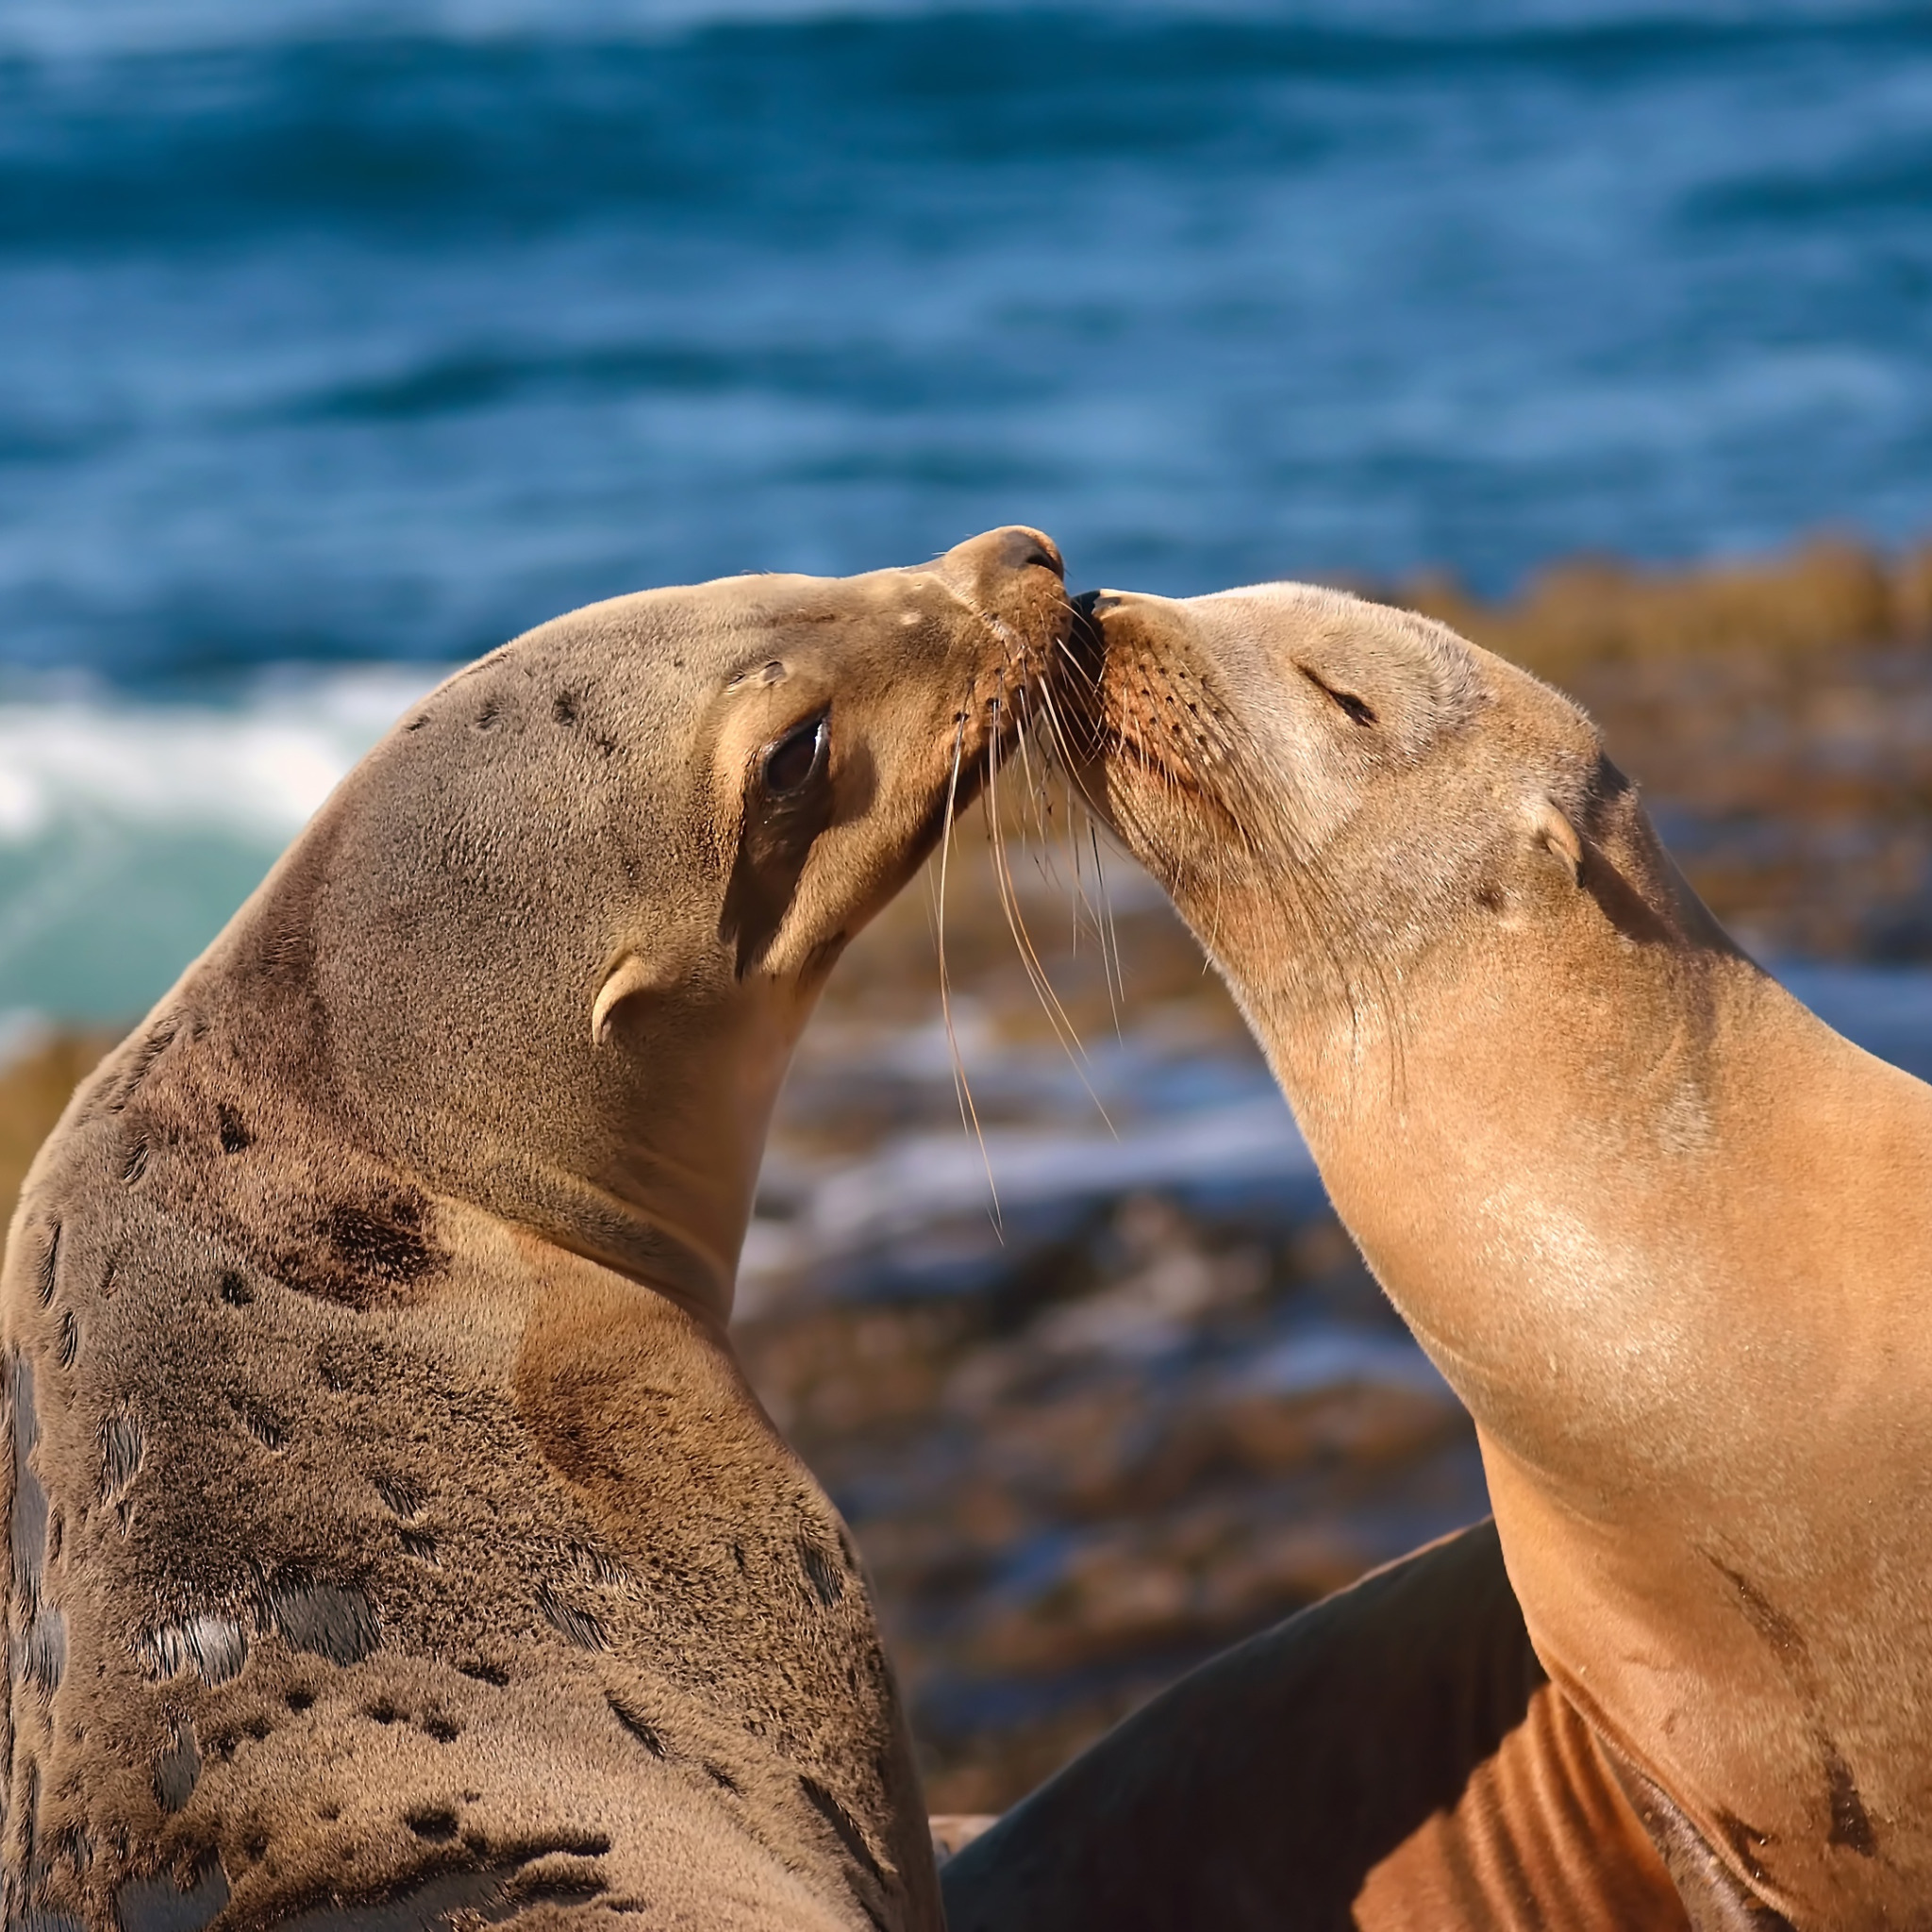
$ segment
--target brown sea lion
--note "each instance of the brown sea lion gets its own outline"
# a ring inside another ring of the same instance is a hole
[[[1036,532],[1008,528],[966,542],[929,566],[833,580],[760,575],[623,597],[541,626],[441,686],[355,770],[221,938],[80,1091],[31,1172],[8,1248],[4,1313],[11,1484],[6,1923],[47,1927],[554,1926],[936,1928],[941,1919],[916,1774],[850,1536],[744,1384],[724,1332],[770,1110],[794,1041],[845,941],[911,875],[988,763],[1070,621],[1056,552]]]
[[[1533,1927],[1596,1924],[1896,1927],[1932,1924],[1932,1090],[1838,1038],[1737,950],[1678,875],[1587,717],[1555,691],[1429,621],[1327,591],[1282,584],[1188,600],[1101,593],[1091,792],[1126,844],[1167,887],[1232,986],[1297,1114],[1337,1207],[1387,1291],[1476,1419],[1500,1538],[1426,1554],[1186,1684],[949,1863],[954,1929],[1257,1924]],[[1240,1859],[1221,1819],[1254,1812],[1257,1757],[1293,1767],[1274,1794],[1310,1862],[1296,1872],[1262,1853],[1216,1882],[1247,1892],[1244,1913],[1179,1920],[1157,1905],[1088,1914],[1065,1876],[1105,1831],[1119,1900],[1158,1898],[1192,1843]],[[1520,1722],[1471,1725],[1443,1700],[1458,1671],[1510,1653],[1518,1601],[1547,1690],[1523,1680]],[[1406,1790],[1409,1760],[1445,1746],[1462,1756],[1427,1814],[1343,1767],[1363,1754]],[[1143,1798],[1075,1824],[1065,1793],[1134,1787]],[[1247,1707],[1276,1727],[1273,1743],[1233,1742]],[[1652,1856],[1668,1865],[1684,1905],[1657,1902]],[[1145,1831],[1155,1784],[1178,1823]],[[1366,1841],[1350,1822],[1360,1803],[1380,1807]],[[1277,1669],[1308,1695],[1263,1695]],[[1432,1685],[1391,1702],[1379,1684]]]

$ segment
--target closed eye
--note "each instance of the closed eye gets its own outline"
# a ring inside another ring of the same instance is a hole
[[[1378,721],[1376,712],[1367,702],[1356,694],[1337,689],[1306,665],[1297,667],[1306,678],[1325,695],[1357,724],[1364,727],[1375,725]]]

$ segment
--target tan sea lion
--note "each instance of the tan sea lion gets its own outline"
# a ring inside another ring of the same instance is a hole
[[[1092,795],[1126,844],[1169,890],[1230,983],[1296,1111],[1335,1203],[1391,1296],[1476,1419],[1507,1571],[1548,1688],[1518,1683],[1522,1718],[1492,1737],[1450,1707],[1459,1668],[1508,1654],[1517,1608],[1474,1541],[1426,1554],[1185,1685],[948,1864],[954,1929],[1260,1924],[1527,1927],[1606,1924],[1900,1928],[1932,1923],[1932,1090],[1835,1036],[1733,946],[1676,872],[1588,719],[1562,696],[1429,621],[1327,591],[1282,584],[1188,600],[1101,593]],[[1221,1817],[1256,1807],[1241,1784],[1269,1751],[1233,1743],[1219,1779],[1213,1740],[1231,1737],[1274,1670],[1311,1687],[1303,1725],[1291,1699],[1267,1699],[1287,1815],[1312,1862],[1299,1880],[1269,1854],[1215,1880],[1247,1913],[1180,1921],[1155,1905],[1091,1913],[1066,1876],[1106,1834],[1118,1902],[1177,1895],[1161,1866],[1190,1856],[1182,1833],[1241,1863]],[[1403,1833],[1364,1843],[1349,1811],[1374,1775],[1324,1769],[1377,1757],[1395,1787],[1448,1736],[1462,1757],[1434,1807],[1370,1798]],[[1651,1895],[1640,1823],[1677,1885],[1681,1909]],[[1132,1790],[1141,1797],[1081,1821],[1066,1794]],[[1145,1831],[1158,1787],[1181,1826]],[[1419,1685],[1391,1708],[1383,1680]]]
[[[845,941],[911,875],[984,771],[1070,621],[1057,554],[1036,532],[1008,528],[966,542],[929,566],[834,580],[759,575],[618,598],[539,627],[441,686],[356,769],[220,939],[78,1094],[27,1179],[3,1276],[11,1479],[6,1923],[97,1928],[345,1926],[938,1927],[941,1916],[915,1769],[849,1534],[745,1386],[723,1331],[771,1108],[797,1034]]]

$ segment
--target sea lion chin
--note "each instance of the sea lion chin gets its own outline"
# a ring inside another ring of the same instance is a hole
[[[1507,1572],[1571,1741],[1527,1763],[1531,1691],[1517,1729],[1468,1759],[1434,1811],[1303,1833],[1313,1859],[1359,1857],[1340,1895],[1357,1925],[1621,1924],[1600,1891],[1661,1858],[1696,1925],[1872,1926],[1919,1923],[1932,1895],[1932,1623],[1926,1502],[1932,1488],[1932,1357],[1920,1310],[1932,1261],[1932,1090],[1841,1041],[1738,952],[1678,874],[1587,717],[1554,691],[1427,620],[1311,586],[1271,585],[1182,601],[1108,591],[1088,600],[1092,682],[1079,753],[1086,791],[1132,852],[1168,889],[1234,991],[1301,1123],[1336,1206],[1392,1300],[1476,1419]],[[1122,1790],[1263,1681],[1269,1660],[1303,1671],[1351,1618],[1341,1598],[1325,1624],[1290,1624],[1242,1662],[1188,1684],[1090,1754],[1059,1791]],[[1446,1651],[1424,1696],[1380,1738],[1352,1729],[1341,1699],[1313,1697],[1281,1800],[1304,1823],[1363,1798],[1352,1772],[1324,1794],[1321,1765],[1433,1751],[1460,1692]],[[987,1915],[999,1872],[1071,1870],[1042,1828],[1071,1831],[1069,1806],[1044,1792],[946,1868],[955,1925],[1086,1923],[1013,1908]],[[1424,1591],[1407,1587],[1408,1624],[1391,1614],[1347,1668],[1373,1681],[1372,1653],[1440,1648]],[[1156,1898],[1153,1843],[1123,1818],[1118,1895]],[[1198,1761],[1165,1797],[1212,1835],[1218,1793]],[[1264,1866],[1221,1835],[1224,1890],[1265,1905]],[[1490,1624],[1519,1614],[1501,1591]]]
[[[941,1919],[916,1773],[850,1535],[746,1389],[723,1332],[769,1115],[791,1047],[840,948],[912,874],[1008,737],[1070,622],[1057,553],[1033,530],[981,536],[925,566],[836,580],[760,575],[614,599],[539,627],[443,684],[351,774],[224,934],[79,1092],[28,1175],[0,1285],[10,1433],[9,1693],[4,1857],[7,1923],[96,1927],[562,1924],[727,1927],[937,1927]]]

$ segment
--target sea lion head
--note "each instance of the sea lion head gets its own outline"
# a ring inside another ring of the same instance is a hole
[[[1071,621],[1058,552],[1039,532],[1013,526],[970,540],[928,564],[838,579],[757,575],[617,597],[539,626],[451,678],[405,719],[344,782],[244,915],[172,999],[183,1010],[240,1003],[258,1063],[249,1079],[327,1117],[329,1143],[365,1145],[389,1168],[655,1280],[712,1311],[725,1305],[772,1103],[798,1033],[840,950],[915,871],[1010,741]]]
[[[1632,930],[1690,916],[1629,783],[1605,755],[1597,729],[1578,708],[1540,681],[1425,617],[1323,587],[1277,582],[1181,600],[1108,590],[1083,597],[1082,676],[1064,704],[1077,773],[1091,803],[1171,894],[1225,974],[1265,1039],[1312,1009],[1341,1006],[1355,1027],[1417,955],[1494,945],[1590,916]]]

